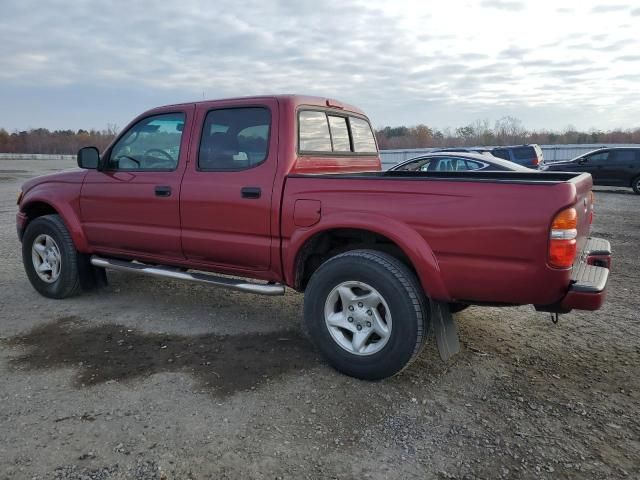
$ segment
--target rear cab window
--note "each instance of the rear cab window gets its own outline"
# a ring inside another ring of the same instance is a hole
[[[378,155],[376,142],[369,122],[365,119],[349,113],[344,114],[310,109],[299,110],[298,119],[298,149],[300,153],[309,154],[332,155]]]

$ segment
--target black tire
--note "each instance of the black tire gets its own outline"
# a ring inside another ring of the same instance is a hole
[[[462,303],[455,302],[451,302],[450,304],[449,302],[449,309],[451,313],[457,313],[462,311],[468,308],[470,305]]]
[[[70,234],[61,218],[57,215],[46,215],[35,219],[28,224],[22,242],[22,252],[24,268],[29,279],[34,288],[42,295],[49,298],[61,299],[75,295],[81,290],[81,285],[79,271],[79,257]],[[60,274],[54,282],[48,283],[40,278],[36,271],[32,258],[32,249],[34,241],[42,234],[50,236],[55,242],[60,252]]]
[[[636,194],[640,194],[640,175],[639,175],[632,180],[631,186]]]
[[[393,256],[382,252],[371,250],[352,250],[333,257],[325,262],[314,272],[305,291],[304,310],[305,327],[312,341],[335,369],[347,375],[366,380],[378,380],[395,375],[412,363],[421,351],[429,328],[429,319],[426,298],[416,277],[406,266]],[[377,290],[387,303],[392,317],[392,327],[387,341],[379,351],[366,355],[359,355],[346,350],[334,340],[325,321],[325,304],[332,290],[341,283],[350,281],[363,282]]]

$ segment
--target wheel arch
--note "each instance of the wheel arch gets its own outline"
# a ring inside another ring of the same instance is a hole
[[[61,218],[69,232],[78,251],[86,253],[90,251],[86,237],[82,228],[80,220],[77,213],[67,201],[59,202],[48,198],[44,198],[38,195],[28,195],[22,201],[20,207],[20,211],[25,215],[26,219],[23,232],[33,220],[42,216],[54,214]]]
[[[295,231],[289,242],[289,254],[284,257],[284,270],[287,283],[298,290],[303,291],[312,273],[327,259],[348,250],[366,248],[383,251],[397,258],[415,272],[424,290],[431,298],[444,300],[448,299],[448,293],[443,281],[436,258],[428,244],[416,231],[407,224],[380,215],[356,213],[356,214],[342,215],[338,218],[323,217],[322,221],[313,228]]]

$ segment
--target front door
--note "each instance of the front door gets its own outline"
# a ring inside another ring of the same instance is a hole
[[[606,169],[610,155],[610,151],[601,151],[584,157],[583,158],[578,168],[579,171],[584,171],[590,173],[592,176],[594,184],[606,185],[607,178]]]
[[[182,245],[184,255],[190,260],[231,270],[268,270],[271,264],[272,238],[278,228],[273,226],[273,211],[280,199],[275,199],[272,207],[272,193],[277,164],[278,105],[276,99],[265,99],[257,103],[253,100],[244,105],[237,100],[228,105],[224,101],[198,104],[196,112],[196,125],[203,125],[192,141],[190,163],[183,180],[181,196]]]
[[[182,257],[180,238],[180,213],[179,209],[180,183],[185,168],[189,143],[189,133],[194,109],[194,105],[153,114],[137,120],[122,134],[112,148],[106,151],[101,160],[100,170],[89,171],[83,184],[80,203],[83,227],[91,246],[97,251],[133,257],[141,256],[162,257]]]

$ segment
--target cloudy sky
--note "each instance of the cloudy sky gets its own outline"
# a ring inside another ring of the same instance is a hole
[[[138,1],[22,0],[3,3],[0,16],[0,126],[10,130],[41,126],[49,128],[104,128],[108,123],[122,127],[137,113],[157,105],[203,99],[271,93],[302,93],[333,97],[356,104],[368,112],[375,126],[425,123],[437,127],[465,125],[479,119],[495,120],[505,115],[517,116],[530,128],[562,129],[570,124],[583,130],[640,127],[640,0],[619,0],[449,0],[445,2],[356,0],[294,0]]]

